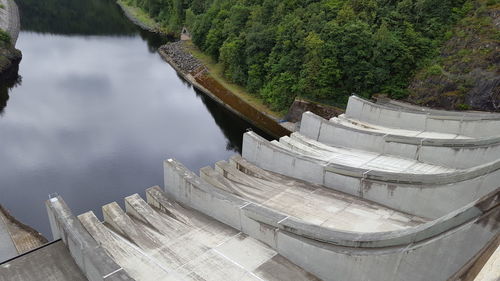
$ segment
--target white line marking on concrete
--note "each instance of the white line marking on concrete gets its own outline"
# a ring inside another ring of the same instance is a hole
[[[259,280],[264,281],[266,281],[265,280],[261,278],[254,273],[248,270],[238,263],[228,257],[222,253],[215,249],[212,249],[214,252],[221,256],[229,261],[242,269],[247,272],[251,275]]]
[[[124,269],[121,267],[120,268],[104,276],[102,276],[104,280],[105,279],[110,276]]]
[[[283,222],[285,220],[289,218],[289,216],[286,216],[286,217],[277,222],[277,224],[279,224]]]

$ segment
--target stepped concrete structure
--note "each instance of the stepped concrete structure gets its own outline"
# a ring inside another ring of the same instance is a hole
[[[164,162],[164,188],[154,187],[147,189],[145,200],[136,194],[126,197],[123,206],[113,202],[102,207],[103,222],[91,211],[75,217],[60,196],[46,202],[54,239],[61,239],[45,249],[0,265],[0,280],[40,280],[33,277],[33,270],[15,270],[44,257],[45,265],[56,277],[43,280],[318,280],[345,281],[498,281],[500,277],[498,263],[500,259],[500,204],[499,115],[471,112],[463,113],[425,109],[387,100],[374,103],[352,96],[345,114],[330,120],[323,119],[309,112],[304,113],[300,130],[277,141],[267,141],[253,132],[244,133],[243,154],[201,169],[199,176],[172,158]],[[63,261],[47,258],[58,252],[73,259]],[[3,276],[23,276],[17,279],[10,279]]]

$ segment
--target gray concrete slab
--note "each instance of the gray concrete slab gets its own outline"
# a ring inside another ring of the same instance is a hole
[[[39,249],[17,258],[4,264],[0,265],[0,281],[83,281],[87,280],[74,261],[64,243],[60,241]]]
[[[403,213],[366,200],[317,185],[310,184],[275,174],[261,169],[244,160],[240,156],[236,156],[231,159],[237,168],[224,161],[217,162],[216,167],[217,172],[206,167],[200,171],[200,175],[203,179],[217,187],[221,188],[243,198],[272,209],[297,218],[309,223],[339,230],[358,232],[378,232],[409,228],[427,222],[427,219]]]
[[[299,133],[294,133],[289,137],[285,136],[280,139],[280,143],[288,149],[297,153],[330,163],[375,171],[379,171],[395,173],[412,174],[436,174],[451,173],[457,171],[457,169],[436,165],[421,162],[417,160],[413,159],[390,155],[385,155],[381,153],[377,153],[364,150],[333,146],[327,145],[304,136]]]
[[[7,260],[14,257],[18,255],[18,253],[10,234],[8,228],[7,224],[3,215],[0,214],[0,262],[3,261]]]
[[[156,205],[161,204],[163,212],[150,206],[137,195],[126,197],[126,212],[115,202],[103,207],[105,223],[100,223],[91,212],[79,216],[80,221],[95,240],[103,246],[123,269],[137,280],[253,280],[318,280],[284,258],[276,258],[276,251],[255,239],[215,220],[195,211],[185,209],[179,205],[171,202],[166,198],[158,199],[163,196],[157,187],[157,192],[149,196],[151,201],[154,196]],[[284,279],[284,276],[293,276],[293,279]]]

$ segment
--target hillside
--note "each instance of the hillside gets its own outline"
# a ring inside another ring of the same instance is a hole
[[[434,107],[439,107],[449,109],[469,109],[495,111],[500,111],[500,5],[500,1],[487,1],[475,1],[471,7],[471,12],[457,24],[455,28],[446,34],[450,38],[441,49],[440,55],[427,67],[421,70],[412,82],[409,88],[410,94],[409,101],[419,104]]]
[[[457,0],[436,1],[432,0],[411,0],[393,1],[371,0],[310,0],[306,1],[292,0],[134,0],[123,0],[129,5],[139,7],[164,26],[172,30],[179,30],[184,25],[189,27],[195,44],[203,51],[222,64],[227,79],[242,86],[265,101],[274,110],[286,110],[296,96],[335,105],[344,105],[352,92],[366,98],[376,93],[388,94],[392,98],[407,98],[410,92],[415,93],[414,86],[408,88],[415,74],[423,69],[434,69],[434,62],[444,42],[451,37],[449,32],[455,24],[471,13],[476,8],[475,1]],[[488,0],[488,4],[494,6],[497,0]]]

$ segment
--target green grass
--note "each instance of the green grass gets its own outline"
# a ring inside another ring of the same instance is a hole
[[[10,44],[11,42],[11,38],[9,34],[5,31],[4,30],[0,30],[0,42],[4,43],[5,44]]]
[[[159,31],[163,33],[168,34],[173,33],[169,30],[168,30],[164,27],[163,27],[146,13],[141,9],[139,8],[128,5],[124,0],[118,0],[117,2],[123,6],[132,16],[143,24],[151,28]]]
[[[222,64],[215,62],[213,58],[199,50],[191,41],[185,41],[185,45],[188,51],[205,65],[209,71],[209,75],[217,81],[227,89],[239,97],[258,110],[267,114],[277,119],[282,119],[285,115],[287,111],[282,111],[280,112],[271,110],[269,107],[264,104],[263,100],[256,96],[247,92],[244,87],[230,82],[224,77],[223,72],[223,68]]]

